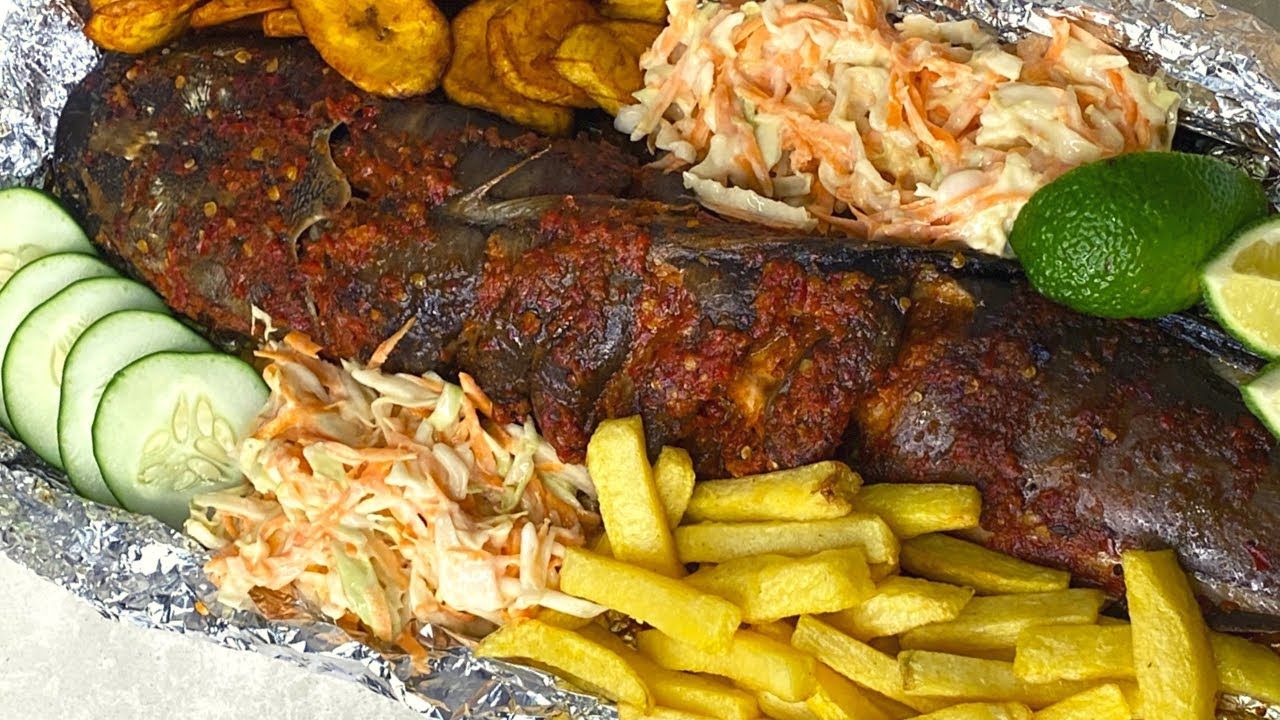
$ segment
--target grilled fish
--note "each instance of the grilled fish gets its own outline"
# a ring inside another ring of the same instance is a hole
[[[603,131],[562,141],[541,138],[474,111],[435,102],[378,100],[342,82],[305,44],[223,39],[190,44],[140,58],[111,58],[74,90],[60,126],[54,184],[99,243],[126,270],[154,286],[174,308],[217,332],[250,333],[253,306],[266,311],[277,325],[308,333],[337,357],[362,357],[412,319],[413,325],[388,362],[395,370],[469,372],[490,395],[503,418],[533,417],[564,458],[581,461],[591,429],[603,418],[641,413],[652,448],[669,443],[689,449],[703,475],[738,475],[837,457],[847,458],[871,482],[956,482],[976,485],[985,497],[982,540],[1024,559],[1071,570],[1085,583],[1122,593],[1121,549],[1173,547],[1196,580],[1202,597],[1217,608],[1280,617],[1280,456],[1274,440],[1246,410],[1225,370],[1254,371],[1258,362],[1208,324],[1182,314],[1157,323],[1102,320],[1073,313],[1034,293],[1013,264],[997,259],[782,233],[716,219],[688,202],[672,179],[644,167],[632,149]]]

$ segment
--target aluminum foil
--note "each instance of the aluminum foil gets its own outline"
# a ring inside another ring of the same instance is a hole
[[[290,661],[315,672],[351,680],[432,718],[499,717],[538,718],[567,715],[590,720],[617,717],[612,708],[561,686],[545,673],[475,658],[463,642],[428,626],[421,635],[429,660],[416,666],[406,655],[372,647],[302,606],[274,610],[272,620],[258,613],[232,611],[213,601],[214,589],[201,572],[207,553],[178,533],[153,520],[82,501],[69,490],[64,478],[47,468],[15,442],[0,434],[0,551],[91,603],[103,616],[196,637]],[[902,8],[977,18],[1011,40],[1028,31],[1047,32],[1047,17],[1066,16],[1085,22],[1105,39],[1133,52],[1151,69],[1160,69],[1186,98],[1182,123],[1206,136],[1194,141],[1196,149],[1233,159],[1267,182],[1274,199],[1280,203],[1280,33],[1245,14],[1206,0],[906,0]],[[38,183],[52,151],[54,131],[69,85],[83,77],[99,55],[80,33],[81,20],[68,0],[0,0],[0,186]],[[1230,698],[1224,715],[1280,719],[1280,712]]]

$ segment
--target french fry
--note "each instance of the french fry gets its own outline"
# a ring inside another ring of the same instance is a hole
[[[756,697],[763,716],[776,720],[819,720],[806,701],[785,701],[767,692],[759,692]]]
[[[637,645],[641,652],[667,669],[709,673],[725,677],[746,688],[759,692],[768,692],[785,701],[793,702],[805,700],[816,688],[814,676],[817,661],[789,646],[749,630],[738,630],[727,652],[710,653],[674,639],[656,630],[646,630],[637,634]]]
[[[598,625],[593,624],[580,629],[580,634],[595,642],[616,652],[632,666],[649,688],[655,702],[660,706],[691,713],[727,720],[749,720],[759,715],[756,700],[750,693],[734,687],[718,678],[663,668],[626,644],[619,638]]]
[[[575,548],[567,548],[560,572],[560,590],[567,594],[592,601],[652,626],[677,639],[710,652],[719,652],[727,649],[742,619],[740,609],[730,601],[686,583],[637,566]]]
[[[944,622],[956,618],[975,593],[971,588],[894,575],[880,583],[872,596],[852,608],[827,615],[822,619],[843,632],[863,641],[875,638],[896,635],[929,623]]]
[[[499,82],[490,62],[487,47],[487,29],[490,18],[514,0],[476,0],[465,7],[451,22],[451,32],[455,46],[454,54],[441,84],[449,99],[461,105],[487,110],[511,121],[549,135],[567,135],[573,124],[573,113],[571,109],[530,100],[508,89]]]
[[[262,29],[265,36],[270,37],[305,37],[305,32],[296,12],[291,9],[268,11],[262,17]]]
[[[1047,706],[1088,688],[1092,684],[1075,681],[1052,681],[1044,683],[1033,683],[1019,679],[1014,673],[1012,663],[958,655],[917,650],[905,650],[898,657],[905,692],[911,695],[928,696],[934,698],[950,698],[957,701],[1017,702],[1025,704],[1034,709]]]
[[[666,21],[667,11],[665,0],[603,0],[601,4],[601,12],[608,17],[662,23]]]
[[[926,534],[906,541],[902,544],[901,559],[902,566],[906,571],[927,579],[972,587],[979,595],[1037,592],[1064,589],[1069,585],[1070,577],[1069,573],[1031,564],[975,544],[940,534]]]
[[[1263,646],[1238,637],[1213,632],[1210,638],[1221,688],[1227,692],[1243,694],[1268,703],[1280,704],[1280,656]]]
[[[975,486],[948,484],[886,484],[863,486],[854,499],[853,509],[881,516],[900,539],[907,539],[928,533],[966,529],[978,527],[981,513],[981,495]]]
[[[750,629],[765,636],[789,645],[794,631],[794,624],[786,620],[779,620],[770,622],[751,625]]]
[[[806,703],[813,714],[820,720],[890,720],[890,716],[874,704],[867,695],[849,680],[824,664],[819,663],[816,672],[817,690],[808,699]]]
[[[1115,684],[1103,684],[1068,697],[1041,710],[1034,715],[1034,720],[1129,720],[1133,715],[1130,707],[1120,687]]]
[[[680,448],[666,446],[662,448],[654,465],[654,477],[658,495],[670,529],[679,526],[683,519],[692,495],[696,479],[691,458],[688,452]]]
[[[1081,625],[1095,622],[1106,596],[1101,591],[1089,589],[1068,589],[1046,592],[974,597],[954,620],[926,625],[908,631],[900,639],[904,649],[921,649],[960,654],[972,654],[984,651],[1014,648],[1022,631],[1027,628],[1042,625]]]
[[[667,707],[657,706],[646,713],[644,709],[627,703],[618,704],[618,720],[708,720],[709,716]]]
[[[132,54],[138,54],[165,44],[174,39],[188,28],[192,10],[200,0],[116,0],[94,9],[84,29],[85,35],[98,46],[108,50]]]
[[[653,706],[652,695],[636,671],[617,653],[570,630],[559,628],[534,620],[524,620],[507,624],[485,638],[476,647],[475,654],[480,657],[530,660],[545,666],[590,691],[617,702],[629,703],[647,710]]]
[[[386,97],[402,98],[429,93],[438,86],[451,57],[452,49],[449,21],[431,0],[290,0],[310,42],[329,65],[345,78],[363,90]]]
[[[636,102],[631,95],[644,87],[643,74],[639,66],[640,56],[657,35],[661,28],[655,24],[623,20],[605,21],[579,24],[571,29],[560,44],[551,60],[558,73],[585,92],[594,102],[611,115],[617,115],[622,107]],[[648,32],[648,39],[642,43],[628,41],[640,31]]]
[[[951,706],[934,712],[919,716],[916,720],[1031,720],[1033,716],[1032,711],[1027,706],[1020,703],[964,703]]]
[[[801,616],[791,641],[793,646],[813,656],[836,671],[858,684],[921,712],[936,710],[948,704],[932,699],[908,695],[905,691],[901,671],[896,660],[855,639],[845,635],[812,616]]]
[[[210,0],[192,11],[190,26],[194,28],[203,28],[221,25],[249,16],[290,8],[289,0]]]
[[[813,520],[843,517],[852,510],[851,502],[862,480],[842,462],[826,461],[791,469],[731,479],[704,481],[695,487],[686,514],[688,520],[718,522]]]
[[[898,558],[898,542],[883,520],[873,515],[854,513],[844,517],[824,520],[727,523],[702,523],[680,527],[675,530],[675,542],[680,559],[685,562],[700,562],[719,563],[751,555],[776,554],[795,556],[810,555],[824,550],[857,547],[864,551],[868,563],[896,563]]]
[[[594,6],[586,0],[542,0],[538,2],[512,2],[492,17],[488,25],[487,40],[488,55],[497,77],[509,90],[533,100],[571,107],[592,108],[595,104],[588,95],[557,72],[552,59],[560,44],[574,26],[599,19]]]
[[[763,555],[734,559],[713,567],[704,568],[685,578],[688,584],[705,592],[722,597],[742,610],[742,619],[749,623],[762,623],[803,614],[830,612],[856,605],[875,591],[865,559],[858,547],[823,551],[803,558],[792,558],[780,555]]]
[[[619,560],[641,566],[670,577],[679,577],[686,574],[677,555],[665,511],[661,504],[646,453],[642,420],[638,415],[622,419],[604,420],[589,439],[586,462],[596,487],[601,516],[608,536],[611,554]]]
[[[1131,631],[1127,625],[1104,626],[1092,625],[1049,625],[1028,628],[1019,635],[1013,672],[1020,678],[1033,682],[1043,682],[1059,679],[1075,680],[1118,679],[1130,679],[1134,677]]]
[[[867,690],[866,694],[870,702],[878,708],[887,716],[893,720],[905,720],[918,717],[919,713],[915,710],[903,704],[871,690]]]
[[[1173,720],[1213,719],[1218,683],[1209,634],[1187,578],[1172,551],[1125,551],[1122,556],[1133,639],[1133,657],[1137,681],[1143,700],[1142,710],[1145,717]]]

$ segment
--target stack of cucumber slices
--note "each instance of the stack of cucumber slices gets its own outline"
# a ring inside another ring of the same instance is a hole
[[[48,463],[65,471],[75,489],[86,498],[152,516],[181,529],[193,496],[239,483],[236,448],[269,395],[255,369],[237,358],[214,352],[206,341],[170,314],[162,300],[146,286],[122,277],[100,259],[83,232],[52,198],[36,190],[15,187],[0,193],[0,423]]]

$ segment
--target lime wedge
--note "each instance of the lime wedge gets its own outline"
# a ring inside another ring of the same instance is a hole
[[[1249,408],[1268,428],[1275,435],[1280,438],[1280,363],[1274,363],[1269,366],[1256,378],[1244,386],[1242,392],[1245,403]]]
[[[1280,358],[1280,216],[1273,216],[1246,227],[1235,235],[1224,248],[1203,270],[1201,280],[1207,304],[1224,328],[1252,350],[1268,358]]]

